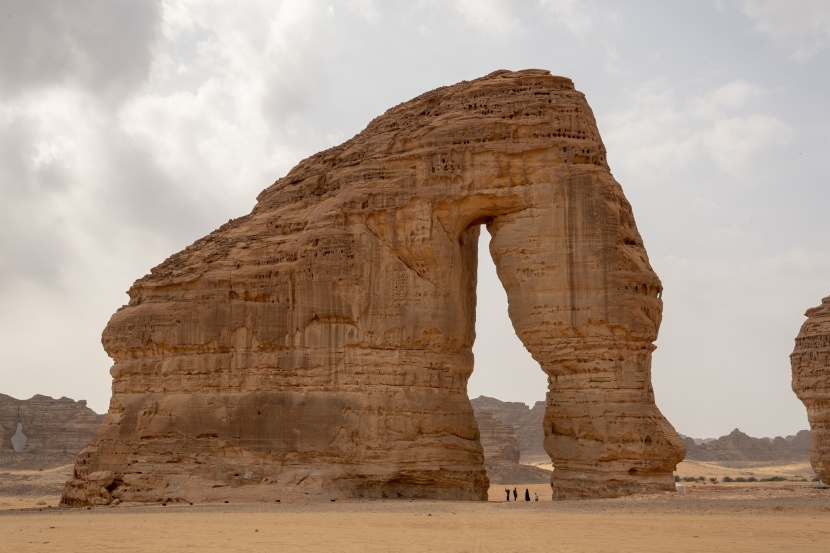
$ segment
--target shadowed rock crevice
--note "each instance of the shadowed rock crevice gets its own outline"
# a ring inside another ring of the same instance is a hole
[[[660,281],[651,269],[629,205],[609,171],[592,111],[570,80],[538,70],[499,71],[477,80],[435,90],[391,109],[346,143],[308,158],[259,195],[255,208],[166,260],[129,289],[130,302],[113,316],[103,334],[104,347],[113,359],[113,396],[107,418],[92,444],[80,455],[62,503],[76,505],[120,499],[137,501],[247,499],[299,496],[486,498],[488,485],[478,431],[466,390],[473,365],[478,237],[483,223],[492,236],[490,251],[509,299],[509,314],[519,337],[550,378],[544,422],[545,448],[555,464],[553,497],[597,497],[673,489],[672,471],[683,454],[683,442],[655,407],[650,378],[651,353],[661,319]]]

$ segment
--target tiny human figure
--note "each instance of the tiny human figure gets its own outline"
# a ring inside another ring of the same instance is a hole
[[[525,491],[525,501],[530,501],[530,496],[529,491],[527,488]]]
[[[539,499],[538,493],[536,492],[534,492],[535,501],[538,501]]]
[[[506,495],[506,499],[508,503],[510,500],[510,489],[508,488],[505,489]]]
[[[518,494],[516,489],[514,486],[513,491],[513,495],[514,501],[517,501]]]

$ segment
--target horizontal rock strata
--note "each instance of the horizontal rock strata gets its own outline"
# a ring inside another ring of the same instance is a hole
[[[94,441],[80,456],[62,499],[65,506],[107,502],[115,498],[138,501],[260,499],[291,496],[402,497],[486,499],[488,484],[478,432],[465,388],[472,369],[479,229],[484,224],[492,236],[490,251],[509,299],[509,313],[516,332],[549,377],[544,444],[557,469],[552,482],[555,497],[594,497],[673,489],[672,470],[683,455],[683,443],[655,406],[650,380],[651,353],[661,318],[661,283],[650,267],[630,206],[610,172],[591,108],[569,80],[538,69],[518,72],[499,71],[476,80],[434,90],[387,111],[351,140],[304,160],[263,192],[251,214],[231,221],[158,266],[131,287],[129,304],[114,314],[103,334],[103,345],[112,359],[113,395],[109,413]]]
[[[795,347],[791,357],[793,390],[806,407],[811,430],[810,439],[810,457],[813,468],[824,483],[830,483],[830,297],[825,297],[820,306],[809,309],[805,314],[808,318],[803,324],[795,341]]]

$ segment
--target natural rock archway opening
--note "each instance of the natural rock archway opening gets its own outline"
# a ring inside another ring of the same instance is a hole
[[[468,395],[472,399],[481,395],[497,398],[502,401],[521,402],[531,406],[537,401],[544,400],[547,389],[547,377],[516,335],[509,317],[507,297],[489,253],[490,234],[482,227],[479,240],[476,297],[476,334],[473,346],[474,360],[474,369],[468,384]]]
[[[509,314],[517,335],[550,380],[544,424],[545,448],[556,467],[552,483],[554,498],[611,496],[674,489],[672,471],[684,452],[682,441],[656,408],[651,387],[651,353],[661,318],[660,282],[650,266],[629,205],[605,162],[605,152],[590,108],[570,80],[538,70],[496,72],[476,80],[434,90],[388,111],[347,143],[307,158],[259,195],[253,212],[226,224],[160,264],[131,287],[129,304],[115,312],[103,334],[103,345],[112,359],[113,395],[107,415],[93,442],[80,454],[62,499],[64,505],[106,504],[115,499],[141,501],[271,500],[277,497],[405,497],[486,499],[488,483],[466,385],[472,370],[479,224],[485,223],[492,238],[490,250],[509,301]]]
[[[468,382],[468,396],[472,403],[484,453],[486,471],[491,484],[541,483],[550,481],[550,473],[531,465],[538,464],[549,465],[550,459],[544,450],[543,405],[547,389],[547,377],[518,338],[509,318],[507,297],[489,253],[490,234],[482,226],[479,239],[476,297],[475,341],[473,345],[474,362],[473,371]]]

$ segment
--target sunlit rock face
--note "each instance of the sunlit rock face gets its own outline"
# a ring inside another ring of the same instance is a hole
[[[806,313],[807,319],[803,324],[797,337],[795,347],[791,357],[793,390],[806,407],[811,430],[810,437],[810,455],[812,467],[824,483],[830,483],[830,297],[825,297],[820,306],[808,309]]]
[[[490,251],[509,299],[509,314],[519,337],[549,377],[544,444],[556,467],[552,482],[554,498],[601,497],[673,489],[672,471],[685,452],[683,443],[655,406],[650,377],[651,354],[661,318],[661,283],[651,268],[628,202],[610,172],[591,109],[571,81],[539,69],[518,72],[498,71],[480,79],[434,90],[387,111],[350,141],[306,159],[259,195],[255,208],[166,260],[129,289],[130,303],[114,314],[103,334],[104,347],[113,360],[113,397],[103,427],[79,458],[62,500],[66,506],[108,502],[115,498],[132,501],[270,499],[294,496],[486,499],[488,485],[478,433],[466,389],[473,363],[478,235],[483,223],[492,236]]]

